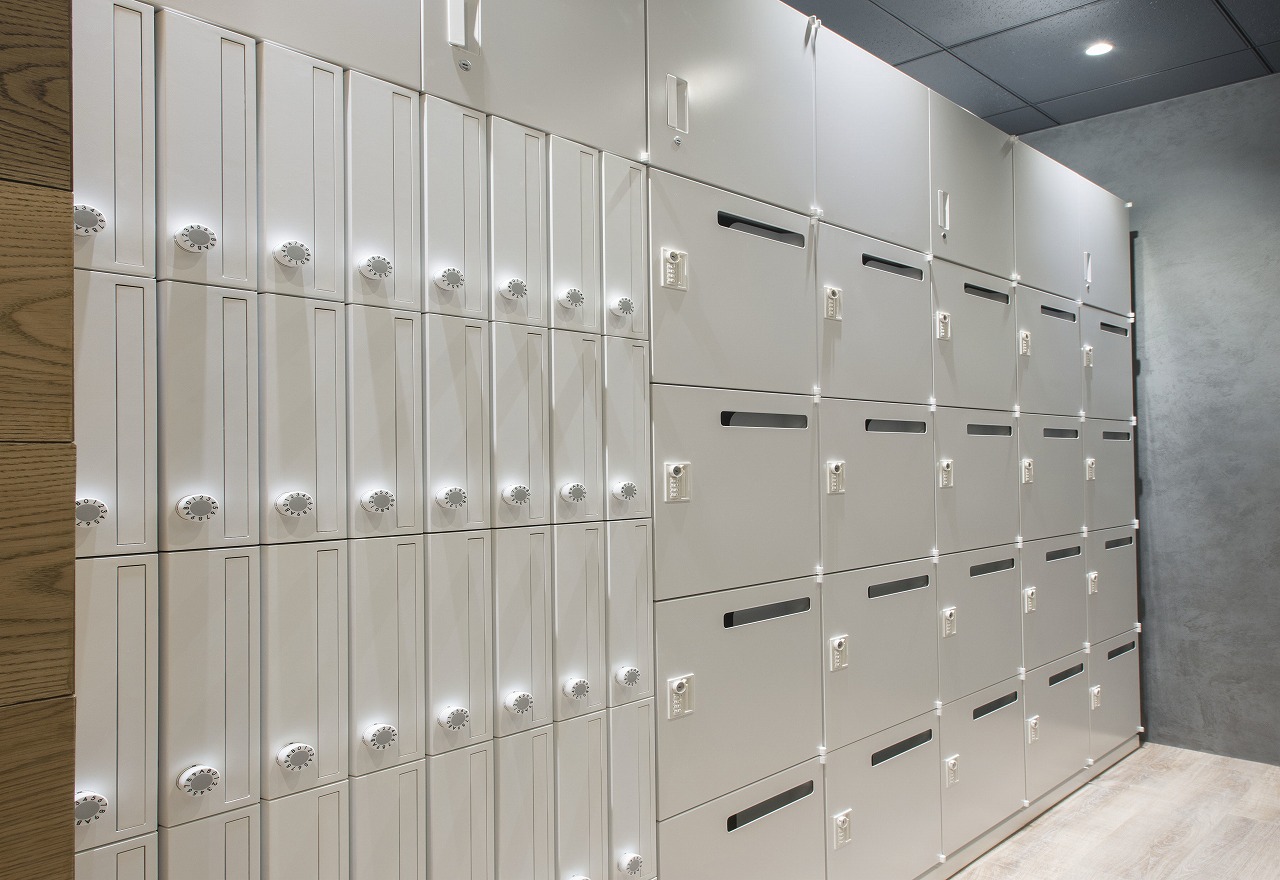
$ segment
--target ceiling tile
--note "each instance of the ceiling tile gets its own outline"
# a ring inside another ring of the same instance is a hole
[[[902,71],[978,116],[987,116],[1016,108],[1025,103],[1006,90],[995,84],[946,52],[940,52],[899,66]]]
[[[954,53],[979,71],[1016,92],[1028,102],[1037,103],[1098,88],[1243,49],[1245,44],[1211,0],[1103,0],[1086,6],[955,48]],[[1116,49],[1105,56],[1092,57],[1084,55],[1085,48],[1100,39],[1113,43]]]
[[[895,64],[936,52],[939,47],[868,0],[790,0],[790,4],[807,15],[815,15],[822,20],[823,28],[828,28],[891,64]]]
[[[1263,54],[1274,69],[1280,72],[1280,40],[1260,47]]]
[[[1024,106],[1013,110],[986,117],[986,121],[1010,135],[1020,135],[1048,128],[1055,125],[1054,121],[1033,107]]]
[[[879,5],[923,33],[946,46],[970,40],[1082,5],[1092,0],[875,0]]]
[[[1224,4],[1244,30],[1249,38],[1259,44],[1280,40],[1280,3],[1275,0],[1223,0]]]

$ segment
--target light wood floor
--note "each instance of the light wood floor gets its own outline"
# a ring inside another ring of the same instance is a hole
[[[1280,877],[1280,767],[1150,744],[1080,790],[956,876],[955,880],[1179,880],[1275,880]]]

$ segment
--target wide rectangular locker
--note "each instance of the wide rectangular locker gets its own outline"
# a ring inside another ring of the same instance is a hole
[[[1097,643],[1134,628],[1138,621],[1138,597],[1136,531],[1132,526],[1090,532],[1086,540],[1086,551],[1088,594],[1088,638],[1091,643]]]
[[[347,388],[345,311],[340,303],[296,297],[265,294],[258,296],[260,351],[261,492],[262,543],[345,539],[347,532]]]
[[[1088,659],[1091,715],[1090,758],[1097,760],[1142,731],[1138,638],[1136,629],[1091,647]]]
[[[480,319],[427,314],[424,320],[426,370],[424,415],[426,526],[428,532],[487,528],[490,524],[491,485],[490,384],[490,334],[488,323]]]
[[[422,478],[422,340],[420,313],[351,305],[347,309],[347,389],[348,535],[353,538],[419,533],[423,531]]]
[[[260,791],[260,559],[258,547],[165,554],[160,557],[159,822],[167,827],[257,803]]]
[[[145,276],[155,276],[156,216],[155,175],[155,56],[154,11],[151,6],[129,0],[74,0],[72,12],[72,111],[75,136],[72,140],[74,179],[74,261],[75,267]]]
[[[823,821],[823,770],[816,757],[659,824],[660,876],[665,880],[703,880],[723,877],[738,880],[823,880],[825,872]]]
[[[1084,252],[1084,303],[1123,316],[1133,314],[1130,222],[1128,205],[1121,199],[1084,178],[1078,178],[1081,233]]]
[[[163,551],[257,544],[259,539],[258,325],[256,293],[164,281],[158,288],[158,365],[160,546]]]
[[[653,389],[654,485],[660,487],[661,503],[655,503],[655,596],[662,599],[812,574],[819,560],[818,475],[814,463],[818,452],[817,407],[809,397],[656,385]]]
[[[818,224],[818,293],[822,300],[819,383],[823,396],[924,404],[933,399],[932,343],[932,301],[928,263],[924,255],[825,224]]]
[[[655,610],[657,679],[660,683],[658,749],[663,756],[657,775],[659,819],[665,819],[811,757],[822,736],[821,622],[816,578],[806,578],[657,603]],[[762,724],[743,724],[743,706],[769,706]]]
[[[1081,178],[1073,171],[1021,141],[1013,143],[1014,222],[1016,270],[1019,282],[1078,302],[1084,288],[1084,264],[1081,259],[1082,231],[1080,222]]]
[[[425,298],[423,304],[426,311],[477,319],[489,318],[488,247],[488,119],[484,114],[428,95],[422,99],[424,171],[423,175],[425,232]]]
[[[1084,523],[1090,529],[1111,528],[1130,524],[1136,520],[1136,486],[1134,444],[1135,428],[1128,422],[1110,422],[1087,418],[1083,424],[1084,433],[1085,481],[1084,485],[1085,503]]]
[[[492,436],[491,516],[494,527],[543,524],[551,520],[549,456],[551,443],[549,421],[550,389],[549,360],[550,334],[548,330],[520,325],[494,322],[491,326]]]
[[[1018,420],[1019,450],[1020,536],[1027,541],[1081,532],[1085,524],[1084,497],[1085,476],[1083,472],[1084,444],[1081,435],[1082,421],[1079,417],[1043,416],[1023,413]]]
[[[934,498],[935,468],[932,416],[928,407],[840,400],[826,397],[820,402],[820,463],[824,478],[822,513],[822,566],[826,573],[930,556],[935,546]]]
[[[557,722],[606,708],[609,691],[606,646],[606,598],[607,594],[606,527],[604,523],[562,525],[554,527],[554,700],[553,717]]]
[[[77,270],[74,274],[74,366],[76,466],[76,556],[154,552],[157,548],[157,446],[156,291],[155,281]]]
[[[1132,323],[1130,319],[1108,314],[1085,305],[1081,310],[1081,337],[1084,367],[1084,410],[1088,417],[1096,419],[1129,420],[1134,416]]]
[[[289,880],[296,878],[323,880],[346,880],[350,875],[349,799],[348,780],[344,779],[325,786],[262,803],[262,848],[263,880]]]
[[[266,41],[258,44],[260,233],[258,251],[260,291],[343,300],[346,292],[345,160],[343,72],[340,68]]]
[[[460,880],[494,880],[495,841],[494,820],[495,816],[494,741],[428,759],[427,824],[427,877],[432,878],[456,878]]]
[[[426,761],[419,761],[396,767],[350,779],[350,839],[352,880],[426,880],[427,856],[426,838],[427,772]]]
[[[425,753],[425,644],[426,618],[424,539],[421,535],[356,540],[348,542],[349,582],[349,766],[352,777],[422,758]]]
[[[937,570],[932,559],[848,572],[824,575],[822,610],[825,657],[823,668],[825,735],[823,740],[828,749],[837,749],[932,709],[939,697],[937,608]]]
[[[1087,582],[1084,549],[1085,539],[1078,535],[1024,543],[1021,552],[1024,668],[1033,669],[1079,650],[1087,643]]]
[[[601,156],[601,213],[604,333],[642,339],[648,339],[648,173],[645,165],[604,152]]]
[[[1014,430],[1017,423],[1013,414],[954,409],[939,407],[934,414],[935,438],[938,459],[935,495],[938,551],[942,554],[1014,542],[1019,532],[1018,441]]]
[[[550,309],[550,326],[594,333],[603,333],[601,281],[601,199],[600,154],[595,150],[553,135],[548,138],[549,194],[549,293],[555,304]]]
[[[1083,380],[1080,353],[1079,307],[1075,302],[1023,286],[1017,289],[1015,300],[1018,334],[1017,346],[1018,404],[1021,412],[1064,416],[1077,415],[1083,411]]]
[[[414,310],[422,308],[422,187],[420,95],[416,92],[350,70],[344,74],[346,102],[346,256],[347,302]]]
[[[427,750],[430,755],[482,742],[493,735],[493,544],[492,532],[476,531],[427,535],[426,610],[427,627],[426,678],[427,702]]]
[[[657,867],[656,836],[655,747],[654,743],[655,707],[653,698],[609,709],[609,857],[611,862],[608,880],[655,880]]]
[[[1026,801],[1033,802],[1086,767],[1089,759],[1089,700],[1085,653],[1081,651],[1027,673],[1024,686],[1026,785]]]
[[[562,725],[549,725],[495,741],[496,789],[495,809],[497,877],[503,880],[554,880],[557,876],[555,865],[556,851],[555,792],[555,736],[553,729]]]
[[[258,259],[258,155],[255,45],[254,40],[163,8],[156,14],[157,86],[157,277],[167,279],[253,290],[257,285]]]
[[[609,877],[611,869],[609,830],[609,734],[607,712],[602,712],[555,724],[556,784],[556,861],[559,877]]]
[[[76,694],[75,845],[77,851],[110,844],[157,829],[158,649],[158,559],[154,556],[132,556],[77,561],[75,569],[75,690]]]
[[[937,631],[940,639],[938,652],[940,693],[943,702],[950,702],[1017,673],[1022,668],[1020,592],[1022,585],[1018,551],[1014,545],[939,557],[937,572]]]
[[[935,311],[933,331],[933,364],[936,401],[941,405],[1012,411],[1017,400],[1016,321],[1014,298],[1015,286],[1012,282],[940,260],[931,263]]]
[[[190,822],[174,828],[162,828],[159,833],[160,867],[159,876],[167,879],[180,877],[184,880],[260,880],[262,847],[260,805],[256,804],[228,813]]]
[[[649,345],[641,341],[627,338],[607,337],[603,340],[604,362],[604,482],[606,490],[606,518],[611,519],[652,516],[652,495],[649,477],[651,416],[650,412]]]
[[[827,753],[824,776],[827,808],[827,864],[829,877],[915,878],[939,862],[941,807],[939,780],[940,750],[937,718],[933,711]]]
[[[653,696],[653,622],[652,523],[648,521],[621,521],[608,523],[608,576],[606,597],[609,706],[616,706]]]
[[[657,382],[739,389],[812,394],[815,386],[815,358],[818,306],[811,287],[812,228],[808,217],[655,170],[650,174],[653,379]]]
[[[156,832],[100,848],[75,853],[75,880],[158,880],[159,860],[159,836]]]
[[[604,519],[603,360],[603,336],[554,329],[550,334],[551,341],[550,470],[554,495],[552,511],[553,521],[559,523]]]
[[[491,297],[490,316],[493,320],[548,326],[547,265],[548,229],[547,138],[545,134],[493,116],[489,128],[489,228]]]
[[[550,723],[552,718],[554,604],[552,570],[552,531],[550,527],[501,530],[493,532],[494,698],[494,731],[496,736],[504,736]]]

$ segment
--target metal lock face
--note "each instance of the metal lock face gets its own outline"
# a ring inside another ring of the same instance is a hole
[[[689,462],[667,462],[665,466],[665,490],[664,494],[666,503],[681,502],[687,502],[691,500],[691,479]]]
[[[363,276],[371,280],[383,280],[390,277],[393,272],[393,267],[391,262],[386,256],[374,255],[363,261],[358,268]]]
[[[834,287],[824,287],[824,316],[827,320],[838,321],[842,321],[843,306],[842,305],[842,289]]]
[[[1024,604],[1024,612],[1028,614],[1033,613],[1037,610],[1037,590],[1035,586],[1026,588],[1023,592]]]
[[[1039,738],[1039,730],[1040,716],[1037,715],[1027,719],[1027,740],[1028,744],[1032,744],[1038,742]]]
[[[1024,484],[1030,484],[1034,482],[1034,463],[1033,459],[1028,458],[1021,461],[1021,482]]]
[[[1096,709],[1100,708],[1102,701],[1102,685],[1095,685],[1090,690],[1091,709]]]
[[[936,318],[936,331],[937,339],[942,340],[950,340],[952,337],[951,315],[946,312],[938,311]]]
[[[827,493],[832,495],[845,493],[845,463],[842,459],[837,461],[829,461],[827,464]]]
[[[1096,480],[1096,459],[1092,458],[1087,458],[1085,461],[1085,477],[1086,481],[1092,481]]]
[[[1021,356],[1028,357],[1031,355],[1031,331],[1024,330],[1019,332],[1019,353]]]
[[[278,246],[273,253],[274,257],[281,265],[292,268],[300,267],[310,262],[311,258],[310,249],[303,243],[296,241],[288,241]]]
[[[87,205],[75,205],[73,209],[74,231],[77,236],[91,236],[104,230],[107,224],[105,216],[99,210]]]
[[[105,521],[108,515],[108,507],[99,500],[86,498],[75,500],[75,512],[76,526],[82,528],[95,527]]]
[[[661,252],[662,266],[662,287],[682,291],[688,291],[688,254],[664,247]]]
[[[1094,363],[1094,350],[1092,345],[1085,345],[1083,348],[1083,366],[1087,368],[1093,367]]]
[[[946,459],[939,462],[939,488],[954,488],[954,464],[953,460]]]
[[[833,672],[847,668],[849,664],[849,647],[847,635],[841,635],[829,639],[829,669]]]
[[[958,628],[958,612],[957,607],[953,606],[944,609],[941,613],[942,621],[942,637],[946,638],[956,635]]]
[[[691,714],[694,710],[694,676],[692,674],[668,680],[668,720],[675,720]]]
[[[946,787],[951,787],[959,782],[958,767],[959,756],[955,755],[947,758],[944,764],[945,778],[945,783]]]
[[[852,842],[852,809],[848,809],[837,814],[833,818],[833,829],[834,849],[839,850]]]
[[[1088,594],[1092,595],[1098,593],[1099,589],[1099,573],[1095,571],[1087,573]]]

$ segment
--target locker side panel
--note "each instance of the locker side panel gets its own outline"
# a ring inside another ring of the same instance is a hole
[[[422,102],[425,168],[425,311],[483,320],[489,317],[490,292],[488,258],[488,119],[484,114],[426,95]]]
[[[550,219],[548,230],[550,259],[549,266],[550,280],[549,293],[555,304],[551,309],[551,327],[595,333],[602,333],[600,194],[599,152],[555,136],[548,139]]]
[[[347,880],[350,875],[350,810],[348,781],[344,779],[330,785],[262,803],[262,856],[264,880],[280,880],[297,877],[315,878],[319,880]]]
[[[498,878],[516,877],[528,880],[552,880],[556,877],[555,740],[551,725],[500,739],[494,742],[497,786],[496,807],[496,860]]]
[[[548,461],[550,451],[549,406],[549,331],[513,324],[491,323],[492,389],[492,489],[491,514],[494,527],[546,524],[549,520],[551,507]]]
[[[559,523],[604,519],[604,455],[602,399],[603,371],[603,336],[559,330],[551,333],[551,370],[552,388],[550,414],[551,444],[551,486],[554,493],[552,520]]]
[[[610,872],[610,880],[628,880],[634,876],[644,880],[655,880],[657,868],[657,845],[655,769],[656,758],[654,742],[655,706],[651,699],[609,710]]]
[[[606,519],[652,516],[652,491],[648,476],[651,423],[649,373],[649,346],[645,343],[628,339],[608,337],[604,340],[604,452]]]
[[[446,877],[461,880],[494,880],[495,810],[494,743],[487,743],[428,759],[427,828],[427,877]]]
[[[940,691],[942,702],[952,701],[1016,674],[1022,663],[1020,632],[1021,621],[1020,592],[1022,585],[1018,551],[1014,545],[940,557],[938,561],[938,618]]]
[[[259,805],[254,805],[225,814],[213,816],[173,828],[161,828],[159,835],[160,861],[160,877],[169,878],[180,877],[191,880],[262,880],[262,831]]]
[[[646,166],[604,152],[601,159],[603,307],[604,333],[643,339],[648,339],[648,191]]]
[[[606,666],[606,536],[604,523],[554,526],[554,705],[553,718],[562,721],[606,708],[608,693]]]
[[[653,696],[653,616],[652,523],[648,521],[622,521],[608,524],[608,580],[606,597],[609,705],[618,706]]]
[[[1136,531],[1131,527],[1090,532],[1086,542],[1089,623],[1088,630],[1090,643],[1097,643],[1134,628],[1138,620],[1138,592]]]
[[[158,880],[159,860],[159,837],[155,832],[147,835],[96,849],[78,852],[75,857],[75,877],[79,880]]]
[[[560,876],[610,877],[608,717],[604,711],[556,725],[556,861]]]
[[[424,318],[427,366],[425,418],[425,481],[428,532],[486,528],[490,525],[491,465],[490,404],[490,331],[485,320],[431,315]]]
[[[491,294],[490,316],[493,320],[548,326],[547,263],[548,234],[547,229],[547,138],[544,134],[495,117],[490,119],[489,137],[490,155],[489,204],[491,263]]]
[[[350,780],[351,862],[353,880],[426,880],[427,856],[426,836],[427,772],[425,760]]]
[[[494,734],[504,736],[549,723],[552,719],[553,693],[553,631],[552,530],[545,528],[498,530],[493,533],[494,693]]]

